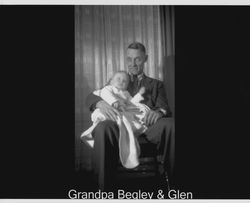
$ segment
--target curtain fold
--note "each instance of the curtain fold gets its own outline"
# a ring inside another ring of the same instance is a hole
[[[158,6],[76,6],[75,9],[75,98],[75,117],[76,129],[75,127],[76,169],[80,170],[81,168],[90,169],[91,163],[90,153],[80,141],[79,137],[81,133],[91,125],[89,112],[85,105],[85,100],[87,95],[94,90],[102,87],[117,70],[126,70],[125,62],[126,60],[126,47],[135,40],[144,44],[149,55],[147,63],[145,65],[145,72],[147,76],[162,80],[171,87],[167,87],[167,92],[170,97],[172,96],[173,80],[169,77],[173,77],[173,66],[172,64],[169,72],[169,61],[168,57],[174,56],[174,19],[173,8],[166,6],[162,7]],[[170,107],[174,102],[169,97]]]
[[[162,36],[162,43],[164,44],[163,55],[163,60],[162,58],[163,65],[164,85],[165,83],[166,91],[168,96],[168,100],[170,108],[173,114],[174,117],[175,115],[175,22],[174,7],[172,6],[162,6],[164,7],[160,7],[161,30]]]

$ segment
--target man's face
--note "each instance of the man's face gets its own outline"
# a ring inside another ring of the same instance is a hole
[[[145,63],[147,59],[147,55],[145,55],[145,53],[138,49],[127,49],[127,60],[128,72],[133,75],[137,75],[142,73],[144,68],[144,63]]]

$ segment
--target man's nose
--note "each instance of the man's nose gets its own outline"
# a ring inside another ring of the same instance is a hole
[[[133,59],[131,64],[133,67],[136,66],[135,59],[134,61]]]

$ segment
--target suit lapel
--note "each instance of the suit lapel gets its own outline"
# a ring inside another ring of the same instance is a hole
[[[153,80],[145,75],[144,76],[144,77],[141,82],[141,85],[139,86],[143,87],[143,85],[146,89],[146,90],[150,89],[150,86]]]
[[[131,80],[128,86],[128,90],[131,95],[132,96],[133,96],[139,91],[140,87],[145,87],[147,91],[148,90],[151,89],[151,85],[153,84],[151,84],[153,80],[145,75],[144,75],[140,83],[139,88],[135,88],[134,85],[134,84]]]

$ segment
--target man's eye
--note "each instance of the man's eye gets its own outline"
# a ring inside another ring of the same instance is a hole
[[[141,60],[141,58],[136,58],[136,62],[140,62]]]

